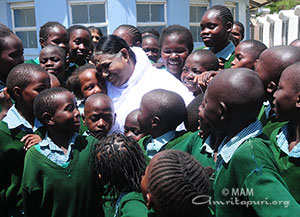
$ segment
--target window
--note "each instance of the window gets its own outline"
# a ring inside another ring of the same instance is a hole
[[[142,31],[145,29],[150,27],[155,29],[159,32],[161,33],[161,31],[166,25],[166,3],[164,2],[137,2],[136,6],[137,14],[137,26],[140,31]]]
[[[229,8],[233,16],[233,20],[236,20],[236,3],[230,2],[225,2],[225,6]]]
[[[35,11],[33,3],[20,3],[16,4],[12,4],[10,5],[11,9],[12,23],[12,28],[13,30],[16,34],[22,41],[24,49],[25,48],[37,48],[37,37],[36,28]]]
[[[202,39],[200,35],[201,30],[200,25],[201,20],[208,7],[208,3],[191,3],[190,6],[190,30],[193,36],[194,43],[195,42],[202,42]]]
[[[93,26],[100,27],[101,30],[104,35],[108,34],[107,33],[106,8],[105,2],[103,1],[80,1],[70,0],[70,13],[71,21],[72,25],[77,24],[87,26]]]

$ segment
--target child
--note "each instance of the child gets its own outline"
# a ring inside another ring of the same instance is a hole
[[[76,68],[83,65],[87,63],[86,57],[91,49],[92,43],[91,33],[89,31],[87,27],[80,25],[74,25],[68,28],[69,38],[69,45],[70,61],[70,65],[66,79],[68,78]]]
[[[64,49],[66,54],[69,52],[69,38],[68,33],[65,27],[61,24],[57,22],[48,22],[41,26],[39,33],[39,41],[42,49],[43,48],[50,44],[58,46]],[[37,58],[26,61],[26,63],[39,64],[39,59],[37,56]]]
[[[125,134],[128,138],[129,136],[132,137],[137,142],[145,136],[147,135],[147,134],[141,131],[138,120],[137,119],[139,111],[139,109],[136,109],[128,114],[125,120],[124,131],[124,136]]]
[[[209,168],[204,168],[192,157],[187,153],[177,150],[165,150],[154,156],[147,168],[141,183],[141,187],[148,209],[153,208],[156,216],[165,217],[206,216],[212,216],[208,206],[210,199],[208,195],[209,189],[209,177],[212,172]]]
[[[99,140],[107,135],[111,130],[115,122],[116,115],[114,111],[114,108],[112,100],[105,94],[101,93],[97,93],[88,97],[85,102],[83,118],[83,122],[87,127],[89,131],[90,134]]]
[[[93,47],[97,47],[96,46],[99,41],[103,36],[103,34],[100,28],[98,27],[93,26],[89,26],[88,28],[91,34],[93,45]]]
[[[25,158],[24,169],[22,184],[25,216],[74,216],[102,216],[100,212],[100,195],[97,190],[95,181],[96,177],[92,170],[89,158],[93,146],[84,138],[77,134],[80,126],[80,114],[76,107],[76,101],[74,95],[66,89],[60,87],[46,90],[39,94],[34,101],[34,110],[37,117],[47,128],[45,138],[37,145],[31,148],[27,153]]]
[[[142,41],[142,37],[140,31],[134,26],[125,24],[119,26],[114,30],[113,35],[115,35],[121,38],[126,41],[130,48],[131,47],[135,46],[136,47],[141,47]]]
[[[10,72],[7,78],[7,90],[9,94],[16,103],[9,109],[5,118],[0,123],[0,171],[1,175],[0,188],[1,195],[0,200],[0,210],[1,216],[8,216],[21,214],[23,211],[21,184],[24,163],[25,149],[41,141],[39,135],[42,136],[44,131],[39,128],[43,125],[34,117],[33,106],[33,99],[43,90],[49,88],[50,84],[49,77],[46,71],[38,65],[29,64],[24,64],[16,65]]]
[[[155,29],[151,27],[150,27],[148,28],[147,28],[141,31],[142,37],[146,36],[147,35],[152,35],[157,37],[158,39],[160,36],[159,32]]]
[[[283,178],[287,184],[291,193],[299,204],[300,200],[300,187],[298,183],[300,176],[299,170],[300,160],[299,149],[300,145],[299,130],[300,125],[299,112],[300,84],[300,63],[298,62],[286,68],[282,73],[277,90],[274,94],[275,101],[274,99],[276,119],[282,122],[289,121],[287,124],[275,130],[271,135],[272,146],[271,146]]]
[[[97,71],[95,66],[91,64],[85,64],[84,66],[78,67],[68,79],[66,83],[66,88],[73,92],[77,99],[77,102],[78,108],[81,114],[83,113],[84,103],[85,99],[89,96],[96,93],[100,93],[101,92],[106,93],[105,82],[103,78],[101,76]]]
[[[65,78],[66,58],[66,54],[64,50],[60,47],[51,44],[46,46],[41,50],[39,57],[40,66],[42,66],[47,72],[52,74],[56,76],[59,80],[61,84],[64,84]]]
[[[96,145],[96,149],[93,156],[95,167],[100,180],[101,185],[107,186],[103,196],[110,197],[111,204],[114,208],[115,217],[123,216],[138,217],[148,217],[148,211],[145,202],[141,193],[140,184],[142,176],[144,173],[146,165],[142,150],[134,140],[121,134],[112,134],[103,139]]]
[[[263,83],[265,90],[266,95],[264,104],[261,109],[258,118],[262,123],[264,128],[264,133],[268,136],[270,136],[273,130],[285,124],[284,122],[280,122],[276,121],[274,116],[272,114],[272,103],[274,99],[273,95],[276,90],[282,71],[289,66],[294,63],[300,60],[300,49],[296,47],[290,46],[275,46],[265,50],[262,52],[256,65],[256,71]]]
[[[159,40],[156,36],[152,35],[147,35],[142,37],[142,48],[145,52],[147,55],[149,59],[152,63],[156,63],[158,61],[159,57]]]
[[[6,83],[6,79],[11,69],[15,66],[24,62],[23,51],[23,47],[22,42],[19,37],[15,34],[5,25],[1,24],[0,27],[0,108],[1,112],[0,113],[0,121],[4,118],[9,108],[11,107],[12,103],[8,94],[7,95]]]
[[[172,25],[165,27],[162,31],[160,40],[161,54],[162,60],[166,69],[178,79],[180,80],[181,73],[186,59],[189,54],[193,51],[194,44],[193,43],[193,38],[191,32],[186,28],[182,26],[178,25]]]
[[[204,92],[199,86],[196,78],[197,76],[205,71],[209,71],[211,70],[215,71],[219,70],[219,63],[217,58],[211,51],[207,50],[196,50],[186,58],[185,64],[182,70],[181,79],[182,83],[188,88],[190,92],[192,92],[195,97],[199,94]]]
[[[61,84],[57,77],[55,75],[48,73],[48,74],[50,78],[50,88],[59,87],[61,87]]]
[[[231,67],[231,63],[234,58],[234,53],[235,47],[233,43],[229,39],[230,32],[232,31],[233,19],[231,12],[227,7],[220,5],[215,5],[207,10],[202,17],[200,25],[201,29],[201,33],[200,34],[205,45],[209,49],[216,55],[220,62],[221,66],[226,69]]]
[[[288,191],[287,185],[281,177],[278,167],[265,136],[264,136],[261,123],[257,118],[261,105],[264,99],[264,88],[257,74],[253,70],[242,68],[237,69],[230,69],[220,72],[210,83],[206,91],[204,100],[200,112],[200,116],[201,128],[208,130],[210,132],[218,132],[222,133],[226,136],[219,146],[218,151],[214,184],[214,197],[216,208],[216,216],[297,216],[299,212],[300,207]],[[253,192],[244,194],[240,192],[249,190]],[[285,201],[282,203],[274,203],[274,201]]]
[[[231,34],[233,37],[233,42],[236,47],[238,46],[240,42],[244,39],[244,26],[241,22],[237,21],[234,21],[233,24]]]
[[[187,107],[187,118],[184,123],[185,125],[186,130],[191,132],[195,132],[197,131],[199,127],[198,114],[198,109],[202,103],[204,95],[205,94],[200,94],[196,96]]]
[[[142,131],[150,135],[143,138],[138,142],[144,150],[147,159],[151,158],[157,153],[165,149],[169,149],[185,138],[188,134],[184,130],[180,131],[176,131],[176,129],[186,118],[186,109],[185,104],[181,96],[174,92],[161,89],[157,89],[149,92],[145,94],[142,98],[139,110],[138,119],[139,124]]]
[[[261,53],[266,49],[267,49],[266,45],[259,41],[255,40],[246,40],[241,43],[236,47],[235,52],[235,57],[233,61],[231,63],[232,67],[230,68],[239,68],[243,67],[255,70],[255,65],[257,62]]]

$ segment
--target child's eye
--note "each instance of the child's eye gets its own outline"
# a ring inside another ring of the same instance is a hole
[[[69,112],[72,112],[75,108],[75,106],[71,104],[70,104],[66,106],[65,110]]]
[[[193,73],[197,74],[201,74],[203,72],[199,70],[193,70]]]
[[[50,60],[54,61],[52,62],[56,62],[60,61],[60,58],[56,57],[51,57]]]
[[[212,29],[213,29],[218,25],[213,24],[209,24],[207,27],[207,28]]]
[[[188,70],[188,68],[187,67],[183,67],[182,71],[185,72],[189,71]]]

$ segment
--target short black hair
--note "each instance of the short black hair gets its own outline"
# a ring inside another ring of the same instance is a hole
[[[43,119],[43,114],[46,112],[51,113],[49,114],[54,115],[58,105],[57,104],[57,100],[56,96],[61,93],[65,92],[69,92],[68,90],[62,87],[54,87],[56,88],[52,88],[44,90],[40,93],[37,96],[34,100],[33,109],[34,107],[34,113],[38,120],[45,125],[45,123]]]
[[[107,186],[106,190],[103,193],[103,195],[112,195],[112,202],[116,203],[118,197],[122,191],[129,192],[133,191],[137,192],[141,192],[140,187],[141,179],[145,172],[146,164],[143,152],[141,148],[137,142],[133,139],[122,134],[118,133],[114,133],[100,140],[98,144],[96,144],[95,150],[92,155],[94,163],[94,167],[97,174],[101,174],[101,184]]]
[[[254,60],[259,59],[260,54],[265,50],[267,49],[267,46],[263,43],[257,40],[246,40],[240,43],[241,44],[248,44],[250,45],[248,49],[247,50],[252,56]]]
[[[13,88],[17,86],[21,88],[22,90],[26,88],[32,81],[32,77],[34,73],[40,72],[45,73],[47,74],[46,70],[41,67],[40,65],[27,63],[23,63],[23,64],[16,65],[9,73],[6,80],[7,90],[10,96],[15,100],[16,100],[15,96],[13,92]]]
[[[137,46],[141,45],[142,41],[142,35],[140,31],[139,31],[137,27],[136,27],[132,25],[125,24],[118,26],[114,31],[121,29],[126,30],[131,39],[132,46]]]
[[[217,57],[212,51],[204,49],[197,49],[199,50],[195,50],[192,54],[200,56],[203,61],[201,61],[201,66],[207,70],[207,71],[214,70],[216,71],[219,70],[219,61]]]
[[[69,36],[70,36],[73,31],[74,33],[74,31],[79,29],[87,31],[91,39],[91,34],[88,28],[82,25],[73,25],[71,26],[67,29]]]
[[[214,11],[212,10],[219,12],[219,14],[221,18],[223,26],[227,26],[225,25],[229,22],[233,24],[233,16],[230,10],[230,9],[225,6],[221,5],[214,5],[214,6],[208,9],[207,11]]]
[[[92,31],[96,31],[100,36],[101,37],[103,37],[103,34],[100,28],[95,26],[91,26],[87,27],[91,34]]]
[[[151,38],[155,38],[153,39],[157,40],[158,44],[159,42],[159,38],[157,36],[150,34],[148,35],[144,35],[142,38],[142,42],[144,39]]]
[[[43,50],[47,48],[53,48],[57,50],[62,57],[64,57],[64,62],[66,58],[66,53],[65,49],[62,48],[56,45],[50,44],[47,45],[43,48],[41,49]]]
[[[157,37],[158,39],[160,36],[159,32],[155,29],[151,27],[149,28],[147,28],[141,31],[141,33],[142,35],[148,33],[153,35]]]
[[[244,26],[241,22],[237,21],[235,21],[234,20],[233,25],[236,25],[240,27],[241,38],[241,42],[244,38],[244,33],[245,31]]]
[[[183,36],[182,40],[186,45],[188,49],[188,50],[190,54],[193,50],[194,46],[193,41],[193,37],[190,31],[186,27],[179,25],[170,25],[170,26],[163,28],[161,35],[160,42],[160,46],[161,48],[163,44],[166,37],[172,34],[175,34]]]
[[[46,23],[40,28],[39,35],[40,39],[45,40],[43,41],[47,41],[48,39],[50,29],[54,28],[55,27],[60,27],[66,30],[65,26],[64,26],[60,23],[55,21],[51,21]]]
[[[7,48],[8,45],[7,44],[5,41],[5,37],[6,38],[12,35],[13,33],[14,35],[14,32],[10,30],[7,26],[1,23],[0,24],[0,56],[1,54],[5,48]]]
[[[192,156],[185,152],[178,150],[171,149],[169,150],[165,150],[157,154],[150,162],[151,168],[149,176],[148,192],[156,199],[161,209],[155,211],[159,213],[159,216],[172,216],[176,217],[187,216],[196,216],[203,210],[207,209],[208,205],[208,195],[210,183],[209,182],[209,177],[212,173],[212,168],[205,168],[196,161]],[[203,205],[197,205],[193,203],[194,199],[197,202],[203,202]]]
[[[198,130],[199,122],[198,123],[199,117],[198,118],[199,108],[201,104],[202,106],[203,97],[204,99],[204,94],[199,94],[191,101],[187,107],[187,118],[184,123],[185,123],[185,128],[189,131],[194,132]]]

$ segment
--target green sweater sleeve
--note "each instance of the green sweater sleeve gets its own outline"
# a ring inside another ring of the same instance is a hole
[[[142,193],[134,192],[130,192],[123,197],[120,203],[119,211],[119,215],[117,216],[124,217],[147,217],[148,215],[148,210],[146,204],[146,203],[143,198]]]

